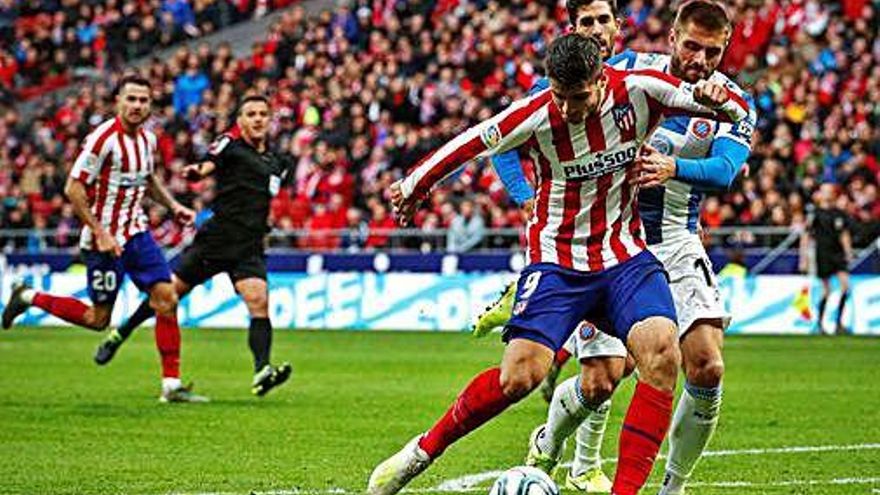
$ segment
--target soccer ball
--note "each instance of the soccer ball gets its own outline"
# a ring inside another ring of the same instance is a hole
[[[497,479],[489,492],[489,495],[559,495],[559,489],[551,478],[544,472],[534,467],[522,466],[518,466],[508,470]]]

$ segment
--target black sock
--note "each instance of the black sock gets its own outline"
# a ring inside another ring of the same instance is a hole
[[[838,308],[837,319],[837,326],[840,327],[841,325],[842,317],[846,303],[848,295],[848,291],[842,292],[841,297]]]
[[[134,330],[142,324],[142,323],[155,315],[155,311],[149,306],[149,299],[144,299],[132,315],[118,327],[117,331],[123,340],[127,339]]]
[[[254,358],[255,373],[261,371],[270,361],[270,357],[272,338],[272,327],[269,318],[252,318],[250,321],[248,338],[249,342],[249,346]]]
[[[818,321],[818,326],[820,326],[821,327],[824,317],[825,310],[827,302],[828,297],[827,295],[822,298],[819,306]]]

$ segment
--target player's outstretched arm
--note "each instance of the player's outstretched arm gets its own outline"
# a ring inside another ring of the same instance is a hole
[[[523,209],[526,217],[530,217],[534,196],[534,191],[528,182],[523,171],[518,151],[513,150],[491,156],[490,162],[506,191],[513,201]],[[528,95],[532,96],[549,88],[549,81],[545,78],[538,78],[529,90]]]
[[[708,190],[728,190],[739,172],[743,168],[750,153],[749,147],[729,139],[722,138],[715,141],[708,157],[700,159],[687,159],[665,155],[649,145],[644,146],[641,154],[635,161],[639,173],[637,181],[641,187],[648,188],[660,186],[672,178]]]
[[[659,119],[675,115],[701,116],[724,122],[738,122],[748,118],[750,110],[748,102],[740,95],[721,84],[704,80],[692,85],[665,73],[653,70],[639,70],[626,73],[627,89],[645,92],[647,97],[658,103],[656,106],[648,105],[648,111],[652,113],[652,117]]]
[[[642,187],[653,187],[664,183],[671,178],[707,190],[728,190],[741,170],[747,170],[747,160],[751,152],[752,136],[757,119],[757,114],[753,99],[733,83],[725,85],[715,84],[708,88],[694,87],[695,100],[700,100],[702,92],[709,92],[707,98],[718,104],[730,98],[727,93],[740,96],[747,106],[748,114],[746,118],[734,123],[716,122],[717,128],[709,155],[705,158],[693,159],[666,156],[648,146],[643,154],[635,161],[641,172],[638,181]]]
[[[216,164],[210,160],[206,160],[201,162],[186,165],[181,169],[181,174],[187,181],[198,181],[212,174],[216,168]]]
[[[428,194],[433,187],[444,179],[475,158],[486,157],[515,149],[526,142],[543,117],[539,110],[550,101],[550,91],[544,91],[538,94],[516,102],[499,114],[463,132],[423,159],[410,174],[392,186],[391,193],[392,206],[400,224],[404,226],[408,224],[417,206]]]
[[[150,198],[156,201],[172,211],[176,221],[185,225],[191,225],[195,218],[195,214],[193,210],[184,206],[173,198],[173,197],[160,181],[155,172],[148,177],[148,183],[147,192]]]

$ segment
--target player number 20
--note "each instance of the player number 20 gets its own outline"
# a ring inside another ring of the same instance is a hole
[[[92,288],[97,291],[115,291],[117,284],[116,273],[112,271],[103,272],[98,270],[93,271],[92,284]]]

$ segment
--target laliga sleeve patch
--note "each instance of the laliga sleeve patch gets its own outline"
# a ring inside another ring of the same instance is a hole
[[[502,134],[498,125],[496,124],[492,124],[481,131],[480,137],[483,143],[487,148],[492,149],[499,145],[502,139]]]
[[[750,140],[752,136],[755,126],[754,122],[751,118],[747,118],[742,120],[734,125],[731,133],[735,136],[746,140]]]
[[[269,182],[269,192],[272,197],[276,196],[279,192],[281,188],[282,178],[276,175],[271,175]]]
[[[231,141],[231,139],[228,135],[224,134],[215,139],[208,148],[208,154],[215,156],[219,155],[228,145]]]
[[[84,162],[84,168],[89,171],[93,171],[97,170],[98,166],[98,157],[91,153],[86,155]]]

